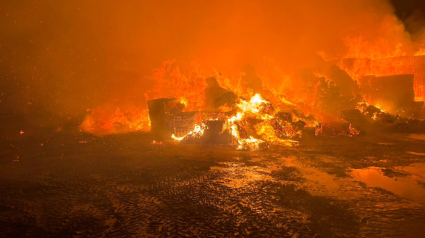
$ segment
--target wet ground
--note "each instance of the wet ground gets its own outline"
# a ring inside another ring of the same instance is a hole
[[[303,141],[303,146],[295,148],[273,147],[266,151],[254,152],[234,151],[231,147],[208,145],[184,145],[180,144],[152,145],[150,134],[136,133],[98,137],[83,133],[74,128],[23,128],[7,127],[7,132],[0,139],[0,237],[279,237],[425,237],[425,135],[370,134],[355,138],[325,138]]]

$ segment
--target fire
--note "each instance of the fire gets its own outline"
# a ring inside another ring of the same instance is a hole
[[[378,120],[381,115],[384,115],[388,113],[385,110],[381,109],[381,105],[380,104],[372,105],[366,102],[361,102],[359,103],[358,103],[356,108],[362,113],[367,116],[371,118],[373,120]]]
[[[285,99],[287,98],[281,97],[281,102],[288,105],[298,107],[297,105],[287,100]]]
[[[381,112],[385,112],[385,110],[381,109],[381,105],[380,104],[376,104],[375,107],[379,109],[380,109]]]
[[[363,113],[365,112],[367,108],[371,106],[375,108],[381,113],[385,113],[386,111],[383,109],[381,109],[381,105],[380,104],[372,105],[366,102],[361,102],[357,103],[356,107],[359,111]]]
[[[207,129],[207,126],[203,123],[200,125],[195,125],[194,129],[185,135],[181,137],[177,137],[173,134],[172,133],[171,138],[177,141],[181,141],[185,139],[186,138],[190,137],[194,137],[198,138],[202,136],[204,133],[205,129]]]
[[[183,106],[185,110],[199,110],[203,105],[205,100],[204,89],[206,85],[204,73],[199,67],[196,62],[191,62],[188,67],[183,67],[175,63],[175,60],[167,60],[160,67],[153,70],[153,77],[155,84],[152,88],[143,94],[144,98],[142,102],[143,107],[137,108],[132,108],[126,105],[121,107],[121,105],[113,107],[109,105],[105,105],[86,110],[88,112],[80,126],[80,130],[96,135],[103,135],[130,132],[133,131],[149,131],[151,126],[145,101],[157,98],[176,98]]]
[[[267,148],[272,144],[291,146],[297,145],[299,142],[295,140],[287,139],[301,134],[298,130],[292,127],[291,123],[280,121],[276,116],[277,111],[272,106],[270,102],[266,100],[259,94],[255,94],[249,100],[239,99],[239,102],[235,105],[236,111],[233,116],[229,116],[225,119],[222,133],[228,132],[232,137],[237,150],[259,150]],[[195,124],[193,129],[183,136],[178,137],[174,134],[171,135],[171,138],[176,141],[182,141],[191,138],[199,138],[203,136],[206,129],[208,129],[206,122],[210,121],[219,120],[216,118],[209,118],[199,124]],[[281,136],[277,135],[275,131],[275,127],[281,128]]]
[[[262,104],[267,103],[260,95],[261,94],[254,94],[256,95],[252,97],[249,102],[242,100],[241,101],[237,106],[238,107],[244,112],[258,113],[262,107]]]
[[[232,135],[236,142],[238,150],[248,149],[249,150],[259,150],[259,145],[266,142],[262,140],[254,138],[253,136],[249,136],[249,138],[242,138],[239,132],[239,128],[237,123],[241,122],[246,116],[253,115],[262,115],[258,114],[263,107],[264,104],[267,103],[259,94],[255,94],[250,100],[251,101],[240,100],[240,104],[236,104],[240,111],[236,115],[232,117],[227,120],[224,129],[226,130],[230,130]]]
[[[219,125],[220,135],[228,135],[228,144],[232,144],[238,150],[261,150],[272,145],[295,146],[299,145],[304,132],[313,132],[317,135],[359,135],[362,128],[351,124],[341,118],[341,112],[357,108],[369,121],[376,120],[378,123],[390,114],[404,113],[407,109],[391,103],[393,88],[398,87],[397,83],[403,82],[403,96],[417,102],[423,98],[413,92],[413,88],[420,89],[411,74],[395,75],[394,84],[385,83],[386,78],[378,75],[393,74],[404,71],[396,67],[408,62],[403,57],[387,59],[375,56],[370,59],[348,59],[336,62],[328,68],[302,70],[289,75],[283,75],[283,71],[275,70],[282,85],[276,87],[271,83],[273,74],[268,78],[261,78],[251,69],[250,73],[242,73],[240,77],[231,80],[216,72],[214,77],[208,77],[197,67],[187,69],[179,66],[173,61],[167,61],[162,68],[154,70],[155,86],[145,94],[145,99],[150,102],[160,102],[156,105],[163,114],[153,119],[152,129],[157,128],[162,134],[157,139],[166,142],[167,138],[178,142],[190,140],[192,138],[207,138],[211,130],[210,125]],[[112,115],[96,108],[90,110],[81,126],[83,130],[95,134],[104,134],[134,131],[148,131],[151,125],[147,109],[125,110],[117,109]],[[402,45],[395,47],[395,52],[401,49]],[[368,74],[380,71],[376,76]],[[262,81],[259,85],[252,82]],[[422,104],[418,103],[413,105],[418,107]],[[361,44],[363,48],[369,46]],[[414,70],[413,66],[407,70]],[[156,111],[149,109],[149,113]],[[335,127],[332,123],[339,124]]]
[[[249,138],[245,139],[239,139],[238,141],[239,145],[237,146],[237,150],[248,150],[253,151],[260,150],[260,146],[262,143],[266,143],[263,140],[257,139],[251,136]],[[268,145],[267,146],[268,148]]]
[[[185,105],[186,110],[197,109],[203,106],[205,100],[204,89],[206,85],[204,73],[196,62],[191,62],[186,68],[179,65],[173,60],[168,60],[163,63],[162,67],[158,68],[154,70],[154,77],[156,84],[154,88],[144,95],[147,100],[155,98],[167,97],[168,98],[181,98],[181,103]]]
[[[180,98],[180,100],[179,100],[181,104],[183,104],[186,108],[188,105],[188,99],[184,98]]]
[[[425,96],[425,75],[423,72],[423,68],[425,64],[425,56],[420,51],[413,55],[393,57],[387,57],[383,55],[377,58],[359,58],[341,59],[338,66],[345,71],[362,86],[366,78],[372,76],[381,77],[385,76],[406,75],[413,75],[413,89],[414,93],[413,98],[414,101],[422,101]]]
[[[123,133],[133,131],[148,131],[150,127],[149,123],[150,123],[147,110],[134,109],[132,110],[124,111],[119,108],[116,109],[114,113],[110,114],[109,115],[108,110],[104,110],[103,108],[97,108],[90,110],[90,114],[86,115],[86,116],[83,122],[80,126],[80,130],[87,132],[97,135],[104,135],[114,133]]]
[[[282,139],[276,136],[275,130],[272,126],[272,120],[276,120],[275,117],[276,111],[271,106],[270,102],[262,98],[260,94],[256,94],[248,101],[241,99],[237,105],[238,111],[235,116],[229,118],[225,123],[224,130],[228,130],[233,137],[238,150],[258,150],[262,147],[269,147],[269,143],[274,144],[287,145],[291,146],[299,142],[287,139]],[[254,121],[258,120],[262,121],[254,124],[253,128],[259,139],[251,135],[241,135],[241,131],[245,126],[246,121]]]
[[[420,49],[413,55],[417,56],[421,56],[425,55],[425,48],[422,48]]]
[[[160,141],[153,140],[151,144],[154,145],[163,145],[163,143],[164,142]]]

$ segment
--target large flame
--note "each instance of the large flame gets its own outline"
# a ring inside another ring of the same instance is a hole
[[[108,110],[104,110],[106,109],[100,107],[89,110],[89,114],[86,115],[84,120],[80,126],[81,130],[97,135],[102,135],[120,133],[124,133],[132,131],[149,131],[150,127],[150,123],[148,114],[147,110],[136,109],[128,110],[124,111],[118,108],[112,113]]]
[[[269,144],[292,146],[297,145],[299,142],[295,140],[279,138],[275,133],[275,129],[272,125],[272,120],[276,121],[281,128],[286,128],[284,137],[290,138],[296,135],[301,136],[300,131],[293,129],[290,123],[285,124],[279,121],[275,116],[278,111],[274,110],[271,106],[270,102],[266,100],[260,94],[256,94],[248,100],[240,99],[238,104],[236,104],[237,110],[235,115],[226,118],[224,123],[223,132],[228,132],[233,138],[233,143],[236,147],[237,150],[258,150],[269,147]],[[196,124],[193,130],[189,132],[184,136],[178,137],[173,134],[172,133],[171,138],[176,141],[182,141],[189,138],[200,138],[204,133],[205,129],[208,129],[204,121],[201,125]],[[249,133],[243,131],[248,127],[254,130]],[[255,121],[253,124],[247,125],[247,121]]]
[[[235,141],[237,145],[237,149],[242,150],[258,150],[262,144],[270,143],[274,144],[289,145],[294,145],[298,142],[292,140],[286,139],[280,139],[274,134],[274,130],[271,126],[269,122],[273,119],[276,111],[272,110],[266,111],[264,109],[269,104],[271,103],[262,98],[260,94],[256,94],[248,101],[242,100],[237,104],[238,110],[237,114],[226,121],[224,129],[229,130]],[[254,126],[255,133],[261,138],[256,138],[251,135],[245,139],[239,132],[241,125],[240,123],[249,119],[260,119],[262,122]]]

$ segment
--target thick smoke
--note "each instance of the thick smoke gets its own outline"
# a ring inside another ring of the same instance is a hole
[[[425,18],[425,2],[421,0],[406,0],[402,1],[398,0],[390,0],[395,9],[395,13],[397,17],[401,20],[406,27],[406,29],[412,36],[413,40],[422,40],[424,36]]]
[[[392,4],[382,0],[290,0],[284,1],[240,0],[236,1],[208,0],[156,1],[152,0],[106,1],[64,0],[28,1],[2,1],[0,8],[1,23],[0,28],[0,110],[5,113],[38,113],[68,117],[81,116],[87,109],[106,104],[118,104],[130,107],[145,107],[144,93],[152,88],[155,83],[152,73],[153,69],[160,67],[165,60],[175,60],[186,63],[194,61],[208,74],[212,75],[214,69],[231,78],[238,77],[242,66],[248,63],[256,67],[260,77],[272,67],[287,75],[294,69],[312,67],[325,60],[346,57],[375,57],[402,54],[413,54],[419,47],[411,36],[412,31],[420,32],[419,26],[414,25],[416,15],[409,15],[402,23],[396,15]],[[270,82],[280,87],[282,83],[282,78],[272,78]]]

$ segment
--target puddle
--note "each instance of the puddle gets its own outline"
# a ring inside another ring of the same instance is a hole
[[[414,155],[425,156],[425,153],[414,152],[412,151],[407,151],[406,153]]]
[[[395,143],[376,143],[379,145],[387,146],[391,146],[391,147],[395,146]]]
[[[365,183],[369,187],[378,187],[384,189],[393,193],[399,196],[416,201],[421,203],[425,203],[425,188],[420,185],[416,181],[413,176],[402,177],[392,178],[385,176],[381,170],[383,168],[371,167],[364,169],[353,169],[351,173],[353,177],[357,180]],[[406,167],[402,167],[403,170],[407,171]]]
[[[355,185],[349,181],[339,178],[334,175],[329,174],[316,168],[303,163],[303,162],[298,160],[294,157],[290,157],[288,158],[284,158],[284,165],[288,167],[295,167],[299,171],[301,175],[305,180],[302,185],[302,188],[306,190],[311,194],[317,196],[328,196],[341,199],[352,199],[358,196],[353,189]],[[333,157],[327,156],[319,158],[323,161],[331,162]]]
[[[410,173],[414,180],[424,182],[425,184],[425,164],[421,163],[416,163],[408,166],[398,167],[396,167],[396,169],[405,171],[406,172]]]
[[[425,140],[425,134],[409,134],[407,137],[412,139],[421,140]]]
[[[339,190],[339,187],[335,180],[335,176],[327,174],[327,173],[319,170],[313,167],[310,167],[305,165],[299,161],[298,161],[294,158],[287,158],[285,161],[285,166],[290,167],[294,167],[298,169],[301,173],[304,178],[309,182],[314,183],[318,185],[317,187],[321,188],[326,191],[335,191]]]

